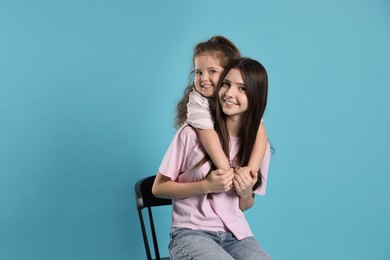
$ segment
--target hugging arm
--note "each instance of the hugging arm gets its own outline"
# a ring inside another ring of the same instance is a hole
[[[235,169],[235,176],[233,181],[234,187],[237,193],[240,197],[239,205],[241,210],[246,210],[252,207],[254,203],[254,195],[252,189],[256,182],[258,177],[258,173],[260,166],[265,154],[267,145],[267,137],[264,125],[261,121],[256,138],[249,161],[248,166]]]
[[[267,136],[265,128],[263,122],[261,122],[259,126],[254,145],[251,154],[248,164],[249,169],[254,172],[258,172],[260,168],[260,166],[265,154],[267,145]]]
[[[196,131],[203,146],[213,162],[217,169],[221,169],[225,171],[229,170],[230,169],[230,165],[229,161],[224,152],[221,145],[218,135],[214,129],[196,129]]]
[[[152,193],[157,197],[171,199],[181,199],[209,193],[216,193],[225,192],[231,189],[232,187],[231,183],[234,176],[233,170],[231,168],[229,171],[225,172],[221,170],[217,170],[213,171],[204,179],[200,181],[190,182],[177,182],[159,172],[157,175],[152,188]]]

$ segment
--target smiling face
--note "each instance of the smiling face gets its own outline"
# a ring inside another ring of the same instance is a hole
[[[229,70],[222,82],[221,87],[219,91],[219,101],[221,105],[223,112],[230,118],[240,118],[242,114],[247,111],[248,107],[248,100],[246,92],[246,88],[243,81],[241,73],[238,69],[233,68]]]
[[[195,74],[194,82],[195,88],[199,93],[206,97],[212,97],[214,94],[217,85],[220,79],[223,69],[220,64],[217,58],[210,54],[205,54],[196,56],[194,60]]]

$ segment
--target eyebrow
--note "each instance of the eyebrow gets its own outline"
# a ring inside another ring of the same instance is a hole
[[[216,70],[220,70],[220,68],[216,67],[207,67],[206,70],[215,69]],[[202,70],[200,69],[194,69],[197,70]]]
[[[225,79],[221,82],[225,82],[232,83],[229,79],[223,78]],[[234,83],[241,86],[245,86],[245,84],[243,83]]]

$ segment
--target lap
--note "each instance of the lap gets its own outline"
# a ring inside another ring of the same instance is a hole
[[[200,259],[203,260],[215,260],[222,259],[227,260],[242,259],[249,260],[254,259],[259,260],[267,260],[271,259],[265,252],[253,237],[249,237],[242,240],[237,240],[231,233],[221,232],[211,232],[207,231],[186,229],[180,228],[181,229],[173,228],[171,235],[171,241],[169,247],[170,254],[172,260],[185,260],[189,259],[196,260]]]
[[[236,240],[229,244],[225,246],[225,249],[234,259],[239,260],[271,260],[271,258],[264,250],[254,237],[248,237],[241,240]]]
[[[169,247],[171,258],[173,260],[215,260],[219,259],[234,260],[212,237],[205,232],[197,230],[183,229],[177,229],[172,231],[171,236],[171,241]]]

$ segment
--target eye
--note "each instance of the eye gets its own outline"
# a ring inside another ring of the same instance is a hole
[[[196,70],[195,73],[197,75],[202,75],[202,72],[198,70]]]
[[[223,81],[221,85],[221,87],[230,87],[230,83],[226,81]]]
[[[246,92],[246,87],[245,86],[241,86],[237,88],[240,90],[238,91],[245,92]]]
[[[218,71],[214,70],[210,70],[209,73],[212,74],[216,73]]]

